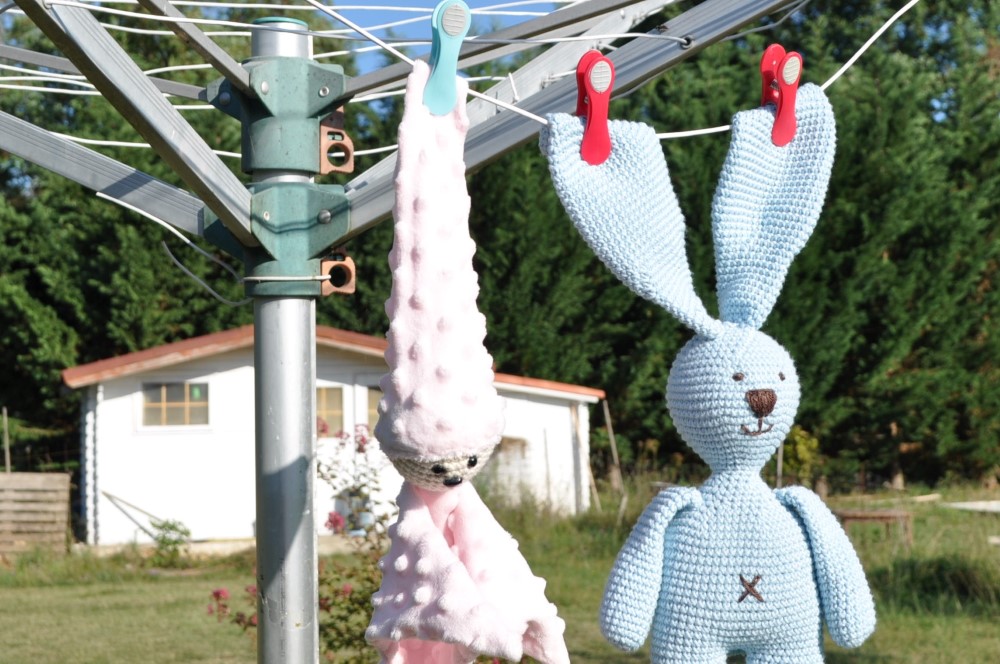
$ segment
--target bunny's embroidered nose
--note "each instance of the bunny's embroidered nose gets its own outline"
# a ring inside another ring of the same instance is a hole
[[[776,404],[777,397],[775,391],[771,389],[747,390],[745,397],[753,413],[758,419],[763,418],[771,414]]]

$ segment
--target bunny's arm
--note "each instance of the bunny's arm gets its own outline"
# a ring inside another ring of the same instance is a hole
[[[802,487],[791,487],[774,492],[779,501],[797,516],[805,531],[809,543],[823,614],[833,640],[844,648],[859,647],[874,630],[876,621],[874,602],[862,566],[848,537],[832,513],[817,495]]]
[[[663,575],[663,556],[665,532],[674,516],[686,507],[702,505],[701,497],[696,489],[675,487],[660,492],[643,513],[619,553],[608,579],[600,612],[600,627],[606,639],[617,648],[628,651],[636,650],[645,642],[655,612]]]

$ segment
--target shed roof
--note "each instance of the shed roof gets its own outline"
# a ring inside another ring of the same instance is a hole
[[[62,373],[63,380],[70,388],[80,388],[111,379],[145,372],[253,346],[254,338],[254,325],[248,325],[233,329],[200,336],[65,369]],[[500,373],[496,373],[495,380],[497,386],[509,391],[539,393],[593,403],[605,397],[604,390],[560,382]],[[317,346],[381,358],[387,346],[385,339],[317,324],[316,330]]]

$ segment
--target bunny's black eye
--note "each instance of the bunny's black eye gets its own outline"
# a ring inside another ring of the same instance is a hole
[[[434,474],[438,474],[439,475],[445,473],[446,470],[443,465],[437,464],[433,466],[432,466],[431,470]]]
[[[469,468],[475,467],[478,463],[478,459],[476,455],[469,457],[468,462],[467,464]]]
[[[732,379],[737,382],[742,381],[745,377],[743,373],[742,372],[738,372],[733,374]]]
[[[779,372],[779,379],[783,382],[786,378],[785,374],[783,372]]]

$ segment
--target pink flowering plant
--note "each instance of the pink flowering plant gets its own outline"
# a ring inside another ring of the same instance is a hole
[[[335,532],[347,531],[356,532],[373,527],[373,513],[377,508],[373,503],[375,495],[379,489],[381,472],[391,463],[381,450],[366,425],[357,425],[352,435],[343,430],[321,441],[317,455],[319,477],[330,486],[338,504],[343,506],[345,523],[339,524],[332,512],[326,527]]]
[[[318,470],[320,479],[329,484],[340,503],[347,506],[347,513],[330,511],[325,526],[331,533],[347,538],[351,545],[351,554],[320,559],[318,571],[318,598],[321,657],[326,661],[344,664],[375,664],[380,661],[377,652],[366,643],[364,636],[372,611],[371,598],[382,582],[378,562],[390,544],[387,532],[389,514],[373,515],[372,496],[378,489],[379,474],[388,461],[365,426],[358,426],[352,436],[342,431],[321,443]],[[247,611],[235,611],[230,606],[230,594],[224,587],[212,591],[208,612],[219,621],[238,625],[245,631],[255,636],[257,624],[257,586],[247,585],[242,601],[247,605]]]
[[[326,661],[347,664],[375,664],[380,660],[377,652],[366,643],[364,635],[371,613],[371,598],[380,586],[382,576],[377,563],[390,544],[384,522],[366,531],[363,536],[350,536],[354,554],[320,559],[318,571],[318,583],[319,633],[322,658]],[[207,612],[219,621],[235,624],[255,637],[257,624],[257,586],[247,585],[242,599],[247,608],[243,611],[234,610],[230,603],[230,593],[225,587],[212,590]],[[332,512],[326,526],[334,532],[339,528],[342,535],[346,520],[338,512]]]
[[[215,615],[217,619],[220,623],[227,618],[230,612],[230,608],[228,602],[230,596],[228,590],[224,588],[217,588],[211,592],[211,600],[207,608],[208,615]]]
[[[326,528],[335,534],[344,534],[346,527],[346,520],[343,515],[336,511],[330,511],[325,526]]]

